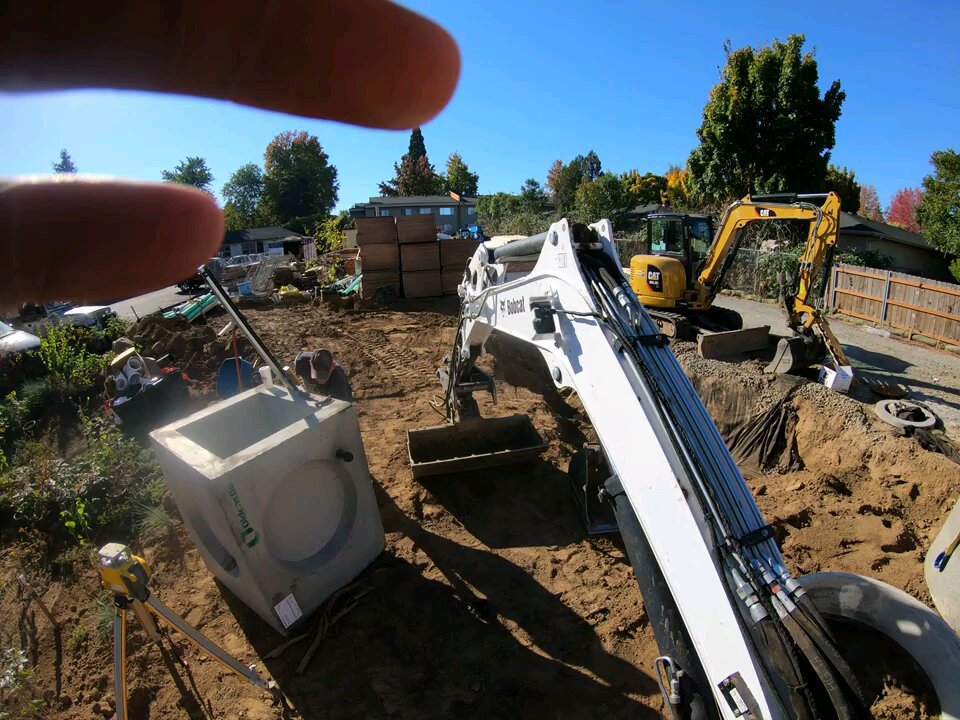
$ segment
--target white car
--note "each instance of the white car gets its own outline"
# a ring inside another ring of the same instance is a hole
[[[110,319],[115,318],[116,314],[108,306],[102,305],[77,306],[71,303],[61,302],[39,304],[28,304],[21,307],[19,315],[15,323],[19,328],[34,332],[42,332],[47,326],[64,324],[87,327],[104,327]]]

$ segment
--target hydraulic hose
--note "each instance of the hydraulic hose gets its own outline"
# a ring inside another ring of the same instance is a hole
[[[756,627],[761,640],[768,652],[768,656],[773,667],[787,685],[790,693],[790,703],[796,714],[797,720],[816,720],[815,705],[812,694],[782,626],[777,624],[768,616],[760,621]]]

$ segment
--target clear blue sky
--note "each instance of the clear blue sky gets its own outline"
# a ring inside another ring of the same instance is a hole
[[[458,90],[448,107],[423,129],[429,156],[439,169],[455,149],[480,176],[480,192],[516,191],[527,176],[543,180],[550,162],[595,149],[606,169],[663,172],[670,163],[683,164],[694,145],[703,105],[723,63],[725,38],[736,47],[763,44],[799,31],[807,35],[807,48],[816,47],[822,88],[838,78],[847,94],[832,160],[855,170],[860,181],[875,184],[885,204],[896,188],[920,184],[933,149],[960,148],[960,49],[955,32],[960,26],[960,2],[844,2],[830,8],[790,3],[718,3],[710,10],[693,1],[649,3],[560,1],[547,4],[496,1],[469,5],[431,0],[410,0],[403,3],[448,27],[461,47],[463,66]],[[213,171],[217,191],[240,164],[262,161],[264,146],[279,130],[304,129],[317,135],[339,171],[341,209],[377,193],[377,182],[392,175],[392,164],[407,148],[408,132],[376,131],[282,115],[213,101],[134,93],[82,91],[65,93],[0,96],[0,176],[49,172],[61,148],[68,148],[81,171],[152,180],[190,154],[206,157]]]

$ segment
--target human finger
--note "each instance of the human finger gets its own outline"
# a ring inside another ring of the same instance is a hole
[[[443,108],[455,89],[461,63],[456,43],[446,31],[421,16],[385,0],[349,0],[265,2],[258,0],[208,0],[204,2],[145,1],[111,5],[108,18],[85,2],[44,3],[30,2],[12,3],[0,17],[0,89],[24,90],[99,87],[147,90],[218,98],[268,109],[374,127],[407,128],[426,122]]]
[[[0,186],[0,263],[4,276],[0,286],[0,311],[9,311],[21,302],[63,299],[101,301],[129,296],[175,283],[190,274],[217,251],[223,236],[223,214],[211,197],[198,190],[178,185],[97,179],[67,175],[35,179],[23,179]]]

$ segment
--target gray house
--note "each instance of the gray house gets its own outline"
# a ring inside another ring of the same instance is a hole
[[[299,256],[301,247],[304,242],[312,242],[313,238],[292,231],[282,227],[273,226],[226,232],[219,255],[223,257],[260,253],[282,254],[287,253]]]
[[[900,272],[937,279],[950,280],[951,278],[947,270],[948,265],[943,253],[929,246],[923,236],[904,229],[847,212],[843,210],[840,214],[838,249],[871,250],[887,256],[892,260],[893,268]]]
[[[451,234],[476,223],[476,198],[460,196],[452,192],[446,195],[395,197],[371,197],[368,202],[355,204],[349,211],[351,218],[391,216],[430,215],[434,216],[436,226],[442,231]]]

